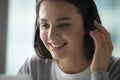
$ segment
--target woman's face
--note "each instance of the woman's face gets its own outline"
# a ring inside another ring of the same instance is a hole
[[[69,3],[65,1],[61,1],[57,0],[59,1],[43,1],[41,4],[39,11],[39,15],[40,31],[40,38],[44,44],[47,49],[48,49],[51,54],[53,58],[58,60],[60,59],[71,58],[77,56],[83,56],[84,44],[84,33],[85,35],[84,27],[83,23],[82,16],[77,12],[76,7]]]

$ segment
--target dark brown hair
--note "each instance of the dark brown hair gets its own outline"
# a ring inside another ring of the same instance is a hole
[[[64,0],[62,1],[66,1],[70,3],[76,7],[79,14],[83,16],[84,24],[84,28],[87,33],[86,32],[84,41],[85,49],[85,55],[86,59],[91,60],[92,60],[93,55],[95,46],[94,47],[94,42],[92,38],[91,38],[89,34],[90,30],[92,30],[96,27],[92,24],[94,24],[94,20],[95,20],[101,24],[100,18],[98,12],[95,2],[92,0]],[[46,48],[41,40],[39,34],[40,36],[39,31],[39,25],[38,21],[39,15],[39,10],[41,3],[45,0],[37,0],[36,3],[36,18],[35,27],[35,31],[34,36],[35,34],[34,39],[34,47],[36,52],[38,56],[44,58],[48,58],[52,59],[52,57],[50,53]]]

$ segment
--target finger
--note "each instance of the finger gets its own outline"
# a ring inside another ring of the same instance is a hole
[[[102,47],[106,49],[108,47],[107,38],[104,34],[98,31],[96,31],[96,32],[100,39]]]
[[[112,50],[113,48],[113,46],[112,41],[110,35],[110,33],[100,24],[96,21],[94,21],[94,25],[96,26],[97,30],[104,34],[107,39],[106,40],[108,41],[106,41],[108,45],[108,48],[109,46]]]
[[[100,34],[101,33],[97,33],[99,32],[95,30],[90,32],[90,36],[93,38],[96,48],[101,47],[102,47],[103,43],[102,41],[104,40],[101,40],[102,38]]]
[[[96,21],[94,21],[94,25],[95,25],[97,30],[101,32],[109,35],[109,32],[100,24]]]
[[[113,46],[112,41],[110,35],[107,35],[107,39],[108,47],[109,49],[113,50]]]
[[[100,37],[101,43],[103,48],[106,49],[108,48],[108,40],[106,36],[102,33],[98,31],[97,32],[98,36]]]

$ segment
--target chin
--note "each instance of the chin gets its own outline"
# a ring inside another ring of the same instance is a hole
[[[56,55],[58,56],[54,55],[53,56],[52,55],[53,59],[58,60],[62,60],[66,58],[67,57],[63,56],[58,55],[60,56]]]

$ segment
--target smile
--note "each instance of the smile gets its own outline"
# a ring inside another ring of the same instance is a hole
[[[65,44],[61,44],[57,45],[51,44],[52,47],[57,48],[61,47]]]
[[[52,51],[56,51],[61,49],[68,43],[65,43],[61,44],[50,44],[51,48],[52,46]]]

